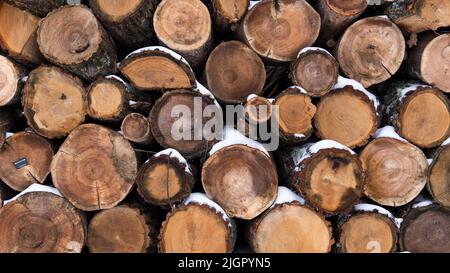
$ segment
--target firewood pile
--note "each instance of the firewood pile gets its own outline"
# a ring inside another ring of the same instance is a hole
[[[0,252],[176,252],[225,253],[238,252],[327,253],[450,252],[450,1],[426,0],[371,1],[365,0],[81,0],[0,0]]]

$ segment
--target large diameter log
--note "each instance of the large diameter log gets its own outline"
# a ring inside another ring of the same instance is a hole
[[[46,192],[30,192],[9,203],[0,210],[0,248],[0,252],[50,253],[69,252],[74,252],[79,253],[83,248],[86,236],[86,225],[84,217],[79,211],[63,198],[52,193]]]
[[[137,171],[137,162],[136,155],[129,142],[119,134],[103,126],[92,124],[86,124],[78,127],[68,136],[53,159],[51,167],[52,180],[54,184],[60,191],[73,205],[82,210],[89,211],[111,208],[115,206],[125,198],[132,188]]]
[[[22,101],[25,116],[30,126],[39,134],[47,138],[57,138],[66,136],[72,130],[84,121],[86,113],[86,92],[82,84],[81,80],[65,72],[61,68],[50,66],[41,66],[30,73],[25,85]]]
[[[364,191],[365,195],[381,205],[392,206],[401,206],[408,203],[418,196],[423,189],[427,182],[428,168],[428,163],[426,157],[420,149],[413,145],[407,142],[392,138],[382,137],[374,140],[369,143],[360,154],[360,158],[363,163],[366,175],[366,182]]]
[[[90,9],[82,5],[73,6],[67,5],[53,11],[40,21],[37,33],[37,41],[41,52],[49,61],[67,70],[88,81],[94,81],[97,77],[112,74],[116,71],[116,66],[117,58],[114,44],[111,38],[103,28]]]
[[[25,77],[27,72],[25,68],[15,62],[11,59],[0,54],[0,107],[3,106],[15,103],[20,99],[22,92],[23,83],[24,83],[22,79]]]
[[[212,26],[210,14],[207,7],[199,0],[164,0],[158,4],[153,19],[153,24],[158,39],[162,44],[179,53],[184,56],[194,69],[199,69],[204,63],[211,49],[212,43]]]
[[[450,207],[450,145],[446,144],[439,148],[437,150],[434,155],[432,163],[430,167],[430,173],[428,185],[428,188],[433,197],[435,201],[444,206]]]
[[[259,56],[244,44],[237,41],[228,41],[220,44],[212,51],[207,61],[205,71],[205,76],[207,84],[210,90],[219,101],[226,103],[241,103],[246,101],[247,97],[251,94],[259,95],[262,91],[266,80],[266,71],[263,63]]]
[[[152,109],[149,117],[152,133],[157,142],[164,148],[173,148],[180,152],[184,157],[188,158],[198,157],[206,153],[211,148],[215,141],[214,135],[210,135],[212,133],[202,129],[206,124],[212,122],[220,117],[214,115],[211,117],[197,117],[193,108],[198,107],[196,111],[202,113],[207,106],[220,111],[215,105],[211,97],[195,92],[186,90],[174,90],[166,93],[157,101]],[[195,101],[199,102],[200,102],[196,105]]]
[[[313,130],[312,121],[316,113],[316,106],[312,103],[311,98],[300,89],[292,87],[284,91],[275,98],[273,105],[278,107],[278,112],[277,119],[280,131],[280,135],[285,142],[295,143],[303,141],[311,136]]]
[[[123,120],[121,126],[121,130],[124,137],[128,140],[138,144],[145,145],[149,145],[154,144],[155,140],[151,132],[150,120],[149,122],[148,118],[139,113],[129,113]]]
[[[40,64],[43,60],[43,58],[38,48],[38,45],[36,41],[36,32],[40,18],[35,16],[28,12],[22,10],[4,2],[0,2],[0,47],[11,56],[19,61],[31,66]]]
[[[32,132],[25,131],[14,134],[7,139],[3,149],[0,150],[0,162],[3,162],[0,166],[0,179],[13,189],[17,191],[23,191],[29,186],[34,183],[43,183],[50,172],[50,166],[54,153],[51,144],[45,139]]]
[[[204,194],[196,193],[192,193],[184,203],[167,214],[166,218],[162,225],[159,238],[159,251],[163,253],[229,253],[233,251],[236,238],[236,227],[234,221],[228,217],[221,207],[217,204],[210,200]]]
[[[145,253],[153,242],[149,235],[151,231],[151,227],[148,218],[137,209],[125,206],[120,206],[102,211],[94,215],[89,224],[86,244],[91,253]]]
[[[196,80],[193,72],[188,63],[181,56],[161,47],[151,47],[138,50],[127,56],[120,64],[119,68],[121,72],[137,90],[146,91],[174,90],[175,89],[190,89],[194,87]]]
[[[431,205],[429,206],[412,208],[407,214],[402,223],[400,231],[400,238],[399,242],[401,250],[416,253],[450,253],[450,209],[436,205]]]
[[[387,122],[396,127],[398,133],[410,142],[422,148],[432,148],[441,145],[443,141],[450,136],[450,103],[448,99],[440,90],[427,86],[401,82],[399,83],[393,83],[386,96],[386,104],[385,115]]]
[[[215,29],[220,33],[226,33],[234,31],[237,29],[239,23],[244,17],[246,13],[249,6],[250,0],[211,0],[211,7],[212,10],[211,14]]]
[[[211,155],[203,165],[201,178],[204,189],[208,196],[218,203],[230,216],[245,219],[252,219],[259,215],[271,205],[276,197],[278,182],[277,172],[273,161],[268,155],[261,150],[243,145],[232,145],[221,149]]]
[[[339,65],[334,57],[327,52],[319,48],[308,48],[308,49],[300,53],[295,61],[292,62],[290,70],[290,77],[295,85],[301,86],[310,96],[319,97],[328,93],[337,82],[339,71]]]
[[[331,48],[335,45],[339,35],[367,9],[368,5],[368,0],[319,0],[317,4],[317,10],[321,17],[321,30],[319,35],[318,42]]]
[[[302,48],[310,46],[315,42],[319,34],[320,28],[320,16],[305,0],[280,0],[276,1],[268,0],[260,1],[250,9],[242,22],[241,29],[241,39],[246,43],[257,53],[262,57],[272,61],[284,62],[293,61]]]
[[[342,70],[346,76],[359,82],[366,88],[385,81],[395,74],[400,67],[405,55],[405,40],[403,35],[398,27],[388,19],[381,17],[369,17],[360,20],[350,26],[343,35],[337,46],[336,55]]]
[[[94,13],[99,19],[115,40],[125,47],[130,49],[134,49],[149,45],[154,40],[153,23],[153,14],[156,8],[157,0],[89,0],[90,7]]]
[[[448,1],[434,0],[398,0],[400,1],[395,1],[387,8],[386,13],[392,20],[404,30],[410,33],[418,33],[427,30],[435,30],[441,27],[445,27],[450,26],[450,4]]]
[[[124,118],[128,111],[127,86],[122,82],[114,78],[102,78],[91,83],[87,90],[87,113],[92,118],[104,121],[119,121]]]
[[[443,34],[439,35],[433,32],[428,32],[423,35],[420,35],[418,39],[418,44],[409,51],[408,58],[405,63],[405,67],[408,74],[413,77],[421,80],[448,93],[450,92],[450,82],[448,78],[450,75],[450,34]]]

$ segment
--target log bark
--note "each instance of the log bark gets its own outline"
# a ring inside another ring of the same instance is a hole
[[[152,229],[151,224],[147,216],[137,209],[123,205],[98,212],[91,220],[88,229],[87,245],[91,253],[146,253],[153,243],[150,234]]]
[[[427,207],[414,208],[409,211],[403,221],[400,231],[400,238],[399,242],[401,250],[416,253],[446,253],[450,252],[450,232],[449,228],[450,222],[450,209],[435,205],[425,206]]]
[[[397,72],[400,67],[405,55],[405,40],[399,28],[388,19],[380,17],[369,17],[360,20],[353,24],[346,30],[338,44],[336,50],[336,55],[342,70],[346,76],[359,82],[366,88],[385,81]]]
[[[43,183],[50,172],[50,166],[54,153],[51,144],[45,139],[32,132],[23,131],[23,132],[16,133],[7,139],[3,148],[0,152],[0,161],[3,163],[0,167],[0,179],[10,187],[17,191],[23,191],[29,186],[34,183]]]
[[[374,135],[379,123],[379,117],[372,100],[362,92],[351,86],[345,86],[344,88],[336,89],[322,97],[318,104],[314,122],[316,133],[321,139],[329,139],[334,140],[350,148],[361,147],[365,145],[370,137]]]
[[[316,107],[312,102],[310,97],[297,88],[293,87],[284,91],[275,98],[273,105],[278,107],[278,116],[277,116],[280,132],[280,137],[285,141],[289,143],[297,143],[305,140],[310,137],[313,131],[312,121],[316,113]]]
[[[3,206],[4,201],[5,201],[13,197],[14,193],[14,191],[8,187],[2,182],[0,182],[0,210]]]
[[[447,1],[433,0],[402,0],[398,1],[395,1],[387,8],[386,13],[394,23],[404,30],[410,33],[417,33],[429,30],[435,30],[441,27],[445,27],[450,26],[450,5]]]
[[[163,253],[229,253],[233,251],[236,238],[236,227],[234,221],[224,214],[219,206],[210,200],[204,201],[208,198],[202,194],[196,193],[191,195],[202,196],[199,201],[192,201],[181,205],[167,214],[166,218],[162,225],[160,233],[159,251]]]
[[[416,79],[421,80],[445,92],[450,93],[450,82],[447,80],[450,75],[450,34],[445,34],[439,35],[433,32],[428,32],[422,35],[419,35],[417,45],[410,50],[404,66],[408,75]]]
[[[226,33],[233,32],[237,29],[238,25],[245,15],[249,6],[249,0],[213,0],[210,2],[211,8],[211,16],[213,20],[214,27],[216,31],[223,34]]]
[[[387,122],[396,127],[398,133],[410,142],[422,148],[431,148],[439,146],[446,139],[450,136],[450,103],[448,99],[440,90],[427,86],[410,83],[400,82],[392,83],[385,99],[385,117]]]
[[[128,107],[129,103],[127,97],[127,86],[122,82],[114,78],[100,78],[92,83],[87,89],[87,112],[90,117],[103,121],[119,121],[123,119],[128,112]]]
[[[153,18],[153,23],[157,38],[162,44],[179,53],[184,57],[195,70],[199,70],[204,63],[211,49],[212,43],[212,26],[210,14],[207,7],[199,0],[164,0],[158,5]]]
[[[137,161],[135,153],[128,141],[124,139],[121,135],[105,127],[93,124],[86,124],[78,127],[69,135],[55,156],[51,166],[51,173],[54,184],[60,191],[73,205],[82,210],[89,211],[112,208],[124,199],[132,189],[137,171]]]
[[[20,252],[31,253],[58,253],[66,252],[79,253],[83,248],[86,236],[86,223],[84,215],[63,198],[52,193],[46,192],[32,192],[24,195],[9,203],[0,210],[0,235],[0,252],[12,252],[16,253]]]
[[[259,56],[244,44],[237,41],[228,41],[220,44],[210,54],[207,61],[205,71],[205,76],[207,84],[210,90],[218,100],[224,103],[235,104],[245,102],[247,98],[250,94],[254,94],[258,95],[262,92],[266,78],[266,71],[263,63]]]
[[[2,148],[5,142],[6,138],[6,134],[12,127],[14,122],[14,118],[11,110],[8,108],[4,107],[0,109],[0,149]]]
[[[119,68],[121,72],[137,90],[146,91],[153,91],[181,89],[190,89],[194,87],[196,81],[195,76],[188,63],[167,51],[164,51],[156,47],[157,48],[144,48],[134,52],[127,56],[120,64]]]
[[[210,156],[203,165],[201,178],[204,189],[208,196],[218,203],[230,216],[248,220],[254,218],[260,214],[272,204],[276,197],[278,182],[277,171],[274,163],[270,157],[260,150],[243,145],[232,145],[221,149]]]
[[[0,2],[0,47],[18,61],[30,66],[38,65],[43,62],[44,59],[39,50],[36,40],[36,32],[38,28],[39,18],[26,11],[21,10],[5,2]]]
[[[15,62],[11,59],[0,54],[0,107],[7,105],[13,104],[18,101],[19,101],[22,94],[22,90],[24,82],[23,79],[27,74],[27,70],[22,66]]]
[[[212,122],[219,117],[214,115],[210,118],[205,116],[201,117],[195,117],[194,104],[196,100],[201,102],[202,113],[207,106],[216,108],[212,99],[208,96],[195,92],[186,90],[174,90],[176,91],[167,92],[157,101],[152,109],[149,117],[152,133],[157,142],[164,148],[173,148],[180,152],[185,157],[189,159],[206,154],[215,142],[214,135],[209,135],[213,132],[209,132],[202,130],[206,123]],[[182,110],[190,109],[188,114],[183,112],[174,118],[172,112],[177,109]],[[194,128],[196,118],[200,124]]]
[[[146,202],[158,206],[164,206],[176,204],[184,200],[192,191],[195,181],[194,177],[192,173],[193,169],[181,155],[176,150],[168,149],[160,153],[154,155],[140,167],[136,180],[137,188],[139,194]]]
[[[66,0],[6,0],[6,2],[8,2],[22,9],[26,10],[35,15],[42,18],[46,16],[49,12],[62,6],[67,4],[69,2]],[[79,1],[71,1],[74,2],[78,2],[79,5],[81,1],[82,0],[77,0]]]
[[[100,76],[104,76],[115,73],[117,59],[115,47],[111,37],[107,33],[91,11],[91,10],[82,5],[73,6],[67,5],[50,12],[44,19],[40,21],[37,33],[37,40],[40,50],[47,60],[88,81],[92,81]]]
[[[320,28],[320,16],[305,0],[280,0],[276,1],[270,0],[265,0],[258,3],[250,9],[241,24],[240,35],[242,40],[251,48],[262,57],[268,60],[278,62],[284,62],[293,61],[301,49],[312,45],[316,40],[319,34]]]
[[[145,145],[151,145],[155,143],[155,140],[151,132],[150,122],[147,117],[143,116],[142,114],[136,113],[129,113],[123,120],[121,126],[121,130],[124,137],[128,140],[138,144]]]
[[[450,207],[450,145],[447,144],[440,147],[436,150],[434,154],[432,163],[430,166],[430,173],[428,185],[428,189],[435,201],[442,205],[446,207]]]
[[[337,82],[339,71],[339,65],[332,55],[320,49],[312,49],[300,54],[294,62],[292,62],[290,70],[290,77],[295,85],[301,86],[311,97],[319,97],[328,93]]]
[[[334,47],[339,37],[346,28],[364,13],[368,6],[367,0],[319,0],[317,4],[317,10],[320,15],[322,20],[321,29],[318,40],[319,43],[330,48]]]
[[[24,109],[24,113],[29,125],[39,134],[50,139],[64,137],[72,130],[83,122],[85,118],[87,105],[86,98],[86,92],[80,80],[65,72],[61,69],[56,67],[43,65],[32,71],[29,75],[24,88],[22,103]]]
[[[271,102],[267,98],[259,96],[249,96],[247,100],[244,105],[245,113],[245,117],[246,121],[253,125],[257,125],[261,124],[266,123],[272,118],[273,112],[272,108],[273,106]]]
[[[151,44],[155,37],[153,29],[153,15],[157,5],[157,0],[117,0],[113,1],[107,0],[89,0],[89,6],[115,40],[124,47],[130,49],[135,49],[146,46]]]

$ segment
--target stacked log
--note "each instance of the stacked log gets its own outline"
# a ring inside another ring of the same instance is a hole
[[[450,165],[448,164],[449,160],[450,152],[450,142],[448,139],[442,146],[437,149],[434,153],[430,167],[430,172],[428,185],[428,189],[431,194],[436,202],[446,207],[450,207],[450,196],[449,192],[450,182]]]
[[[213,22],[215,30],[220,33],[225,33],[229,32],[236,31],[240,22],[244,17],[246,13],[249,6],[250,0],[231,0],[233,1],[225,0],[212,0],[210,5],[211,11],[212,9],[211,15]]]
[[[128,112],[128,108],[129,102],[127,96],[128,89],[125,83],[113,77],[109,78],[102,78],[95,81],[87,88],[87,114],[92,118],[104,121],[119,121],[123,119]]]

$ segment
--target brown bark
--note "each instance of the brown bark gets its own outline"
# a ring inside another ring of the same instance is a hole
[[[21,9],[24,9],[35,15],[39,17],[44,17],[50,12],[55,9],[67,4],[67,0],[6,0],[6,2],[9,2],[14,5]],[[82,1],[78,0],[78,3]]]
[[[427,182],[428,178],[428,165],[427,158],[420,149],[413,145],[401,140],[390,138],[378,138],[369,143],[360,154],[360,158],[363,163],[366,175],[366,182],[364,191],[365,195],[381,205],[391,206],[395,207],[404,205],[410,202],[420,194]]]
[[[9,58],[2,55],[0,55],[0,107],[12,104],[20,100],[22,93],[23,83],[23,79],[27,73],[26,69]]]
[[[119,121],[124,118],[128,111],[127,86],[122,82],[114,78],[102,78],[93,82],[87,89],[87,114],[93,118],[104,121]]]
[[[336,50],[336,55],[342,70],[348,77],[361,83],[366,88],[387,80],[395,74],[400,67],[405,55],[405,40],[399,28],[388,19],[380,17],[369,17],[360,20],[353,24],[346,30],[338,44]]]
[[[416,145],[422,148],[431,148],[439,146],[446,139],[450,136],[450,103],[448,99],[440,90],[430,87],[402,82],[391,83],[390,89],[386,95],[385,104],[386,105],[385,112],[386,121],[396,127],[398,133],[404,138]]]
[[[83,248],[86,236],[86,223],[84,215],[63,198],[52,193],[44,192],[30,192],[9,203],[0,210],[0,248],[0,252],[50,253],[63,252],[74,252],[79,253]]]
[[[86,211],[90,211],[111,208],[115,206],[126,197],[132,188],[137,171],[137,162],[136,155],[129,142],[123,138],[120,134],[101,126],[93,124],[86,124],[78,127],[68,136],[56,155],[52,161],[51,172],[54,185],[58,188],[65,197],[76,207]]]
[[[450,207],[450,145],[447,144],[442,146],[435,152],[433,157],[433,161],[430,167],[430,175],[428,184],[428,188],[435,201],[443,206]]]
[[[395,1],[387,8],[386,13],[395,24],[399,25],[404,30],[410,33],[418,33],[427,30],[435,30],[441,27],[450,26],[450,4],[448,1],[434,0],[398,0],[400,1]]]
[[[88,81],[94,81],[97,77],[112,74],[116,71],[116,65],[117,59],[115,47],[111,38],[103,28],[90,9],[82,5],[73,6],[67,5],[50,12],[44,19],[40,21],[37,33],[37,41],[41,52],[49,61],[67,70]]]
[[[36,41],[36,32],[38,28],[39,18],[26,11],[21,10],[5,2],[0,2],[0,47],[12,57],[21,62],[27,65],[33,66],[38,65],[43,62],[43,58],[38,48],[38,45]]]
[[[154,91],[180,89],[191,89],[195,84],[196,80],[193,72],[187,63],[166,52],[156,49],[144,49],[136,53],[133,53],[126,57],[120,64],[119,68],[121,72],[130,82],[133,86],[135,88],[142,91]]]
[[[152,43],[155,37],[153,30],[153,14],[157,5],[157,0],[89,0],[89,6],[115,40],[124,47],[130,49],[134,49],[146,46]]]
[[[220,33],[227,33],[235,31],[237,28],[239,23],[244,17],[247,11],[249,4],[250,0],[211,0],[211,16],[213,20],[214,26],[216,31]]]
[[[211,49],[212,43],[212,26],[210,14],[207,7],[199,0],[164,0],[158,4],[153,18],[153,22],[157,38],[162,44],[183,55],[195,70],[199,70],[204,63]]]
[[[0,149],[2,148],[5,142],[6,138],[6,134],[12,127],[14,122],[14,118],[11,110],[8,108],[4,107],[0,109]]]
[[[121,126],[121,130],[124,137],[128,140],[138,144],[146,145],[150,145],[154,144],[155,140],[151,132],[150,123],[147,117],[143,116],[142,114],[136,113],[129,113],[123,120]]]
[[[262,57],[268,60],[278,62],[286,62],[294,60],[299,51],[303,48],[312,45],[316,40],[319,34],[320,28],[320,16],[305,0],[262,0],[250,9],[241,24],[240,35],[242,40],[251,48]]]
[[[29,125],[39,134],[47,138],[57,138],[66,136],[72,130],[84,121],[86,113],[86,93],[81,81],[57,67],[49,66],[42,66],[32,71],[29,75],[24,88],[22,103],[24,109],[24,113]]]

